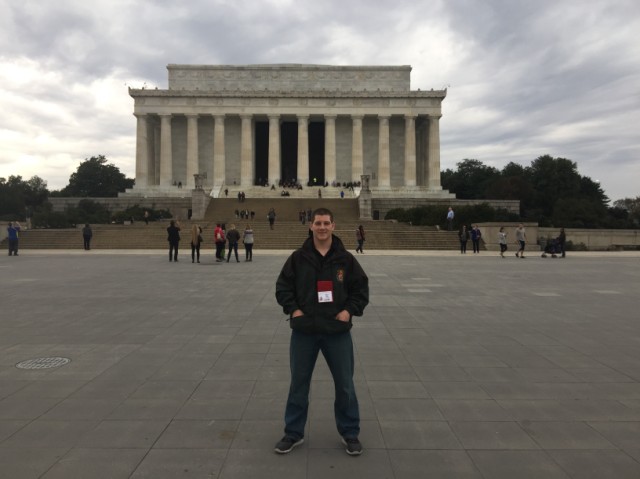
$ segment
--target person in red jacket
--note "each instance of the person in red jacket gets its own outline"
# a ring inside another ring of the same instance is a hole
[[[216,262],[223,262],[223,256],[226,242],[225,233],[220,224],[221,223],[217,223],[214,232],[214,241],[216,248]]]

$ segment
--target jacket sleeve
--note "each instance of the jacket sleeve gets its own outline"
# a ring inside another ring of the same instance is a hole
[[[353,316],[362,316],[363,312],[369,301],[369,293],[368,278],[357,260],[353,257],[352,262],[352,270],[348,284],[348,298],[345,305],[345,309]]]
[[[297,302],[296,296],[295,269],[294,262],[295,264],[294,255],[292,254],[285,263],[280,273],[276,282],[276,301],[282,306],[284,314],[291,315],[296,309],[300,309]]]

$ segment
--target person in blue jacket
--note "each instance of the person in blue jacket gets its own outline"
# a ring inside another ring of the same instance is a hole
[[[19,237],[19,233],[21,229],[21,225],[17,222],[9,222],[7,227],[8,249],[8,255],[11,256],[13,255],[18,256]]]
[[[480,253],[480,246],[481,232],[477,225],[473,225],[472,229],[470,233],[473,247],[473,252],[476,253]]]

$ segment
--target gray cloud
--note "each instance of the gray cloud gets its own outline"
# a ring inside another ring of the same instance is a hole
[[[166,68],[167,63],[217,64],[284,63],[371,64],[412,64],[412,88],[449,88],[441,126],[443,167],[452,167],[463,158],[476,158],[500,168],[510,160],[526,164],[544,153],[576,160],[581,173],[600,180],[611,198],[640,195],[636,185],[640,167],[640,149],[636,125],[640,124],[640,44],[634,35],[640,28],[640,4],[634,0],[576,0],[527,2],[522,0],[382,1],[269,1],[196,0],[189,2],[154,1],[82,2],[75,0],[49,2],[0,0],[3,15],[0,19],[0,82],[0,108],[11,113],[0,120],[5,148],[0,155],[0,176],[40,174],[54,187],[62,187],[81,159],[96,154],[105,154],[132,176],[136,126],[125,85],[167,87]],[[38,164],[56,164],[56,182],[44,174]]]

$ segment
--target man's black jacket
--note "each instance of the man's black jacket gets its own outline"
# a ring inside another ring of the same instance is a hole
[[[352,254],[346,251],[339,237],[332,236],[332,246],[324,258],[315,250],[312,237],[308,238],[300,249],[296,250],[288,259],[284,265],[276,283],[276,299],[283,308],[284,313],[290,315],[299,308],[305,315],[290,319],[291,328],[307,333],[326,333],[331,334],[351,330],[352,321],[344,322],[337,320],[336,315],[344,309],[352,316],[361,316],[369,300],[368,278],[359,264]],[[333,289],[333,301],[320,303],[318,299],[318,281],[330,281]]]

